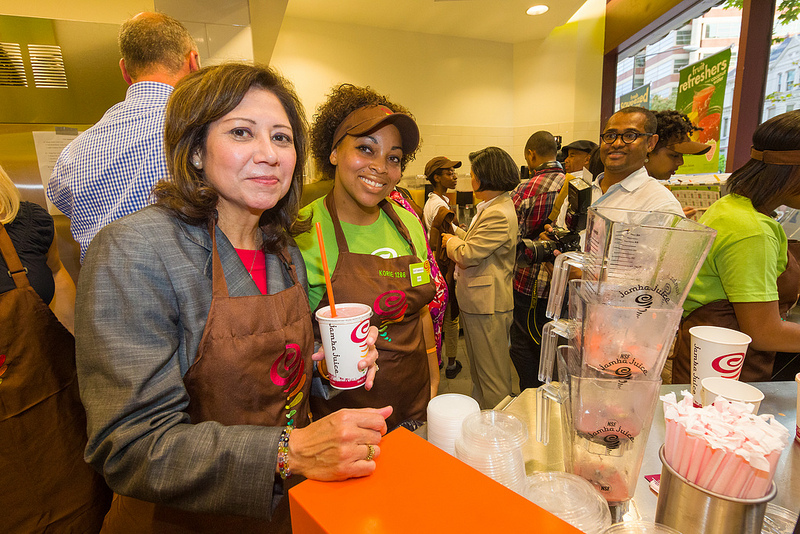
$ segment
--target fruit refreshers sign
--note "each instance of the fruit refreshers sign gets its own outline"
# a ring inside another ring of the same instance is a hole
[[[692,64],[680,70],[676,108],[688,116],[694,125],[704,130],[691,134],[692,140],[712,145],[713,149],[704,155],[694,156],[685,156],[685,164],[677,171],[682,174],[714,173],[719,171],[719,145],[721,120],[727,77],[732,51],[728,48],[714,55]]]

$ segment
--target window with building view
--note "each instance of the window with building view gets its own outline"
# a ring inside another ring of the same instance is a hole
[[[653,110],[676,109],[680,71],[684,68],[714,55],[727,48],[731,48],[731,55],[723,106],[716,116],[719,120],[714,128],[719,128],[720,170],[724,170],[726,159],[737,55],[739,34],[741,23],[741,10],[737,8],[725,8],[724,1],[697,18],[692,19],[669,31],[659,39],[635,54],[642,66],[635,70],[623,60],[618,63],[617,76],[617,108],[622,96],[640,86],[650,84],[650,106]],[[687,113],[692,110],[679,110]],[[638,74],[639,80],[633,80]]]
[[[650,106],[653,110],[676,109],[680,70],[730,48],[731,56],[723,105],[721,109],[719,125],[720,171],[725,168],[729,135],[733,119],[731,115],[741,23],[741,0],[724,0],[700,16],[671,28],[665,28],[665,32],[641,50],[635,51],[626,58],[620,57],[617,68],[616,107],[619,107],[621,97],[638,88],[650,85]],[[777,5],[762,116],[762,121],[785,112],[800,109],[800,83],[797,72],[800,67],[800,21],[796,20],[800,10],[800,0],[777,0]]]

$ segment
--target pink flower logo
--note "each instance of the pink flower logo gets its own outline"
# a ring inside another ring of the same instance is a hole
[[[745,355],[744,353],[733,353],[720,356],[716,358],[712,361],[712,367],[716,372],[720,373],[722,377],[733,379],[739,378]]]
[[[376,313],[381,316],[386,317],[394,322],[400,321],[408,307],[406,296],[404,292],[399,290],[393,290],[382,294],[376,299],[373,307]]]
[[[283,392],[287,392],[293,388],[304,374],[304,364],[299,345],[290,342],[286,347],[283,353],[273,364],[270,371],[270,378],[275,385],[282,386],[289,384]],[[288,376],[284,377],[280,374],[287,374]]]

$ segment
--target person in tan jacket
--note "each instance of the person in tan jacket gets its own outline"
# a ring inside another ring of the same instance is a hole
[[[442,244],[450,258],[456,262],[456,291],[473,383],[473,395],[483,408],[493,408],[512,391],[512,377],[508,343],[509,330],[513,319],[513,299],[512,288],[518,231],[517,215],[509,192],[519,184],[519,174],[515,163],[508,153],[498,147],[488,147],[470,154],[472,187],[479,202],[476,214],[468,230],[456,229],[456,235],[442,234]]]

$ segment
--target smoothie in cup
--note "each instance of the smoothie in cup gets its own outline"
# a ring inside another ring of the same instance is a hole
[[[331,317],[330,307],[326,306],[318,310],[315,315],[320,327],[320,334],[325,356],[325,361],[331,386],[337,389],[354,389],[363,385],[366,380],[367,369],[358,370],[358,362],[367,355],[368,349],[366,340],[369,330],[372,311],[369,306],[358,303],[336,304],[336,317]]]

